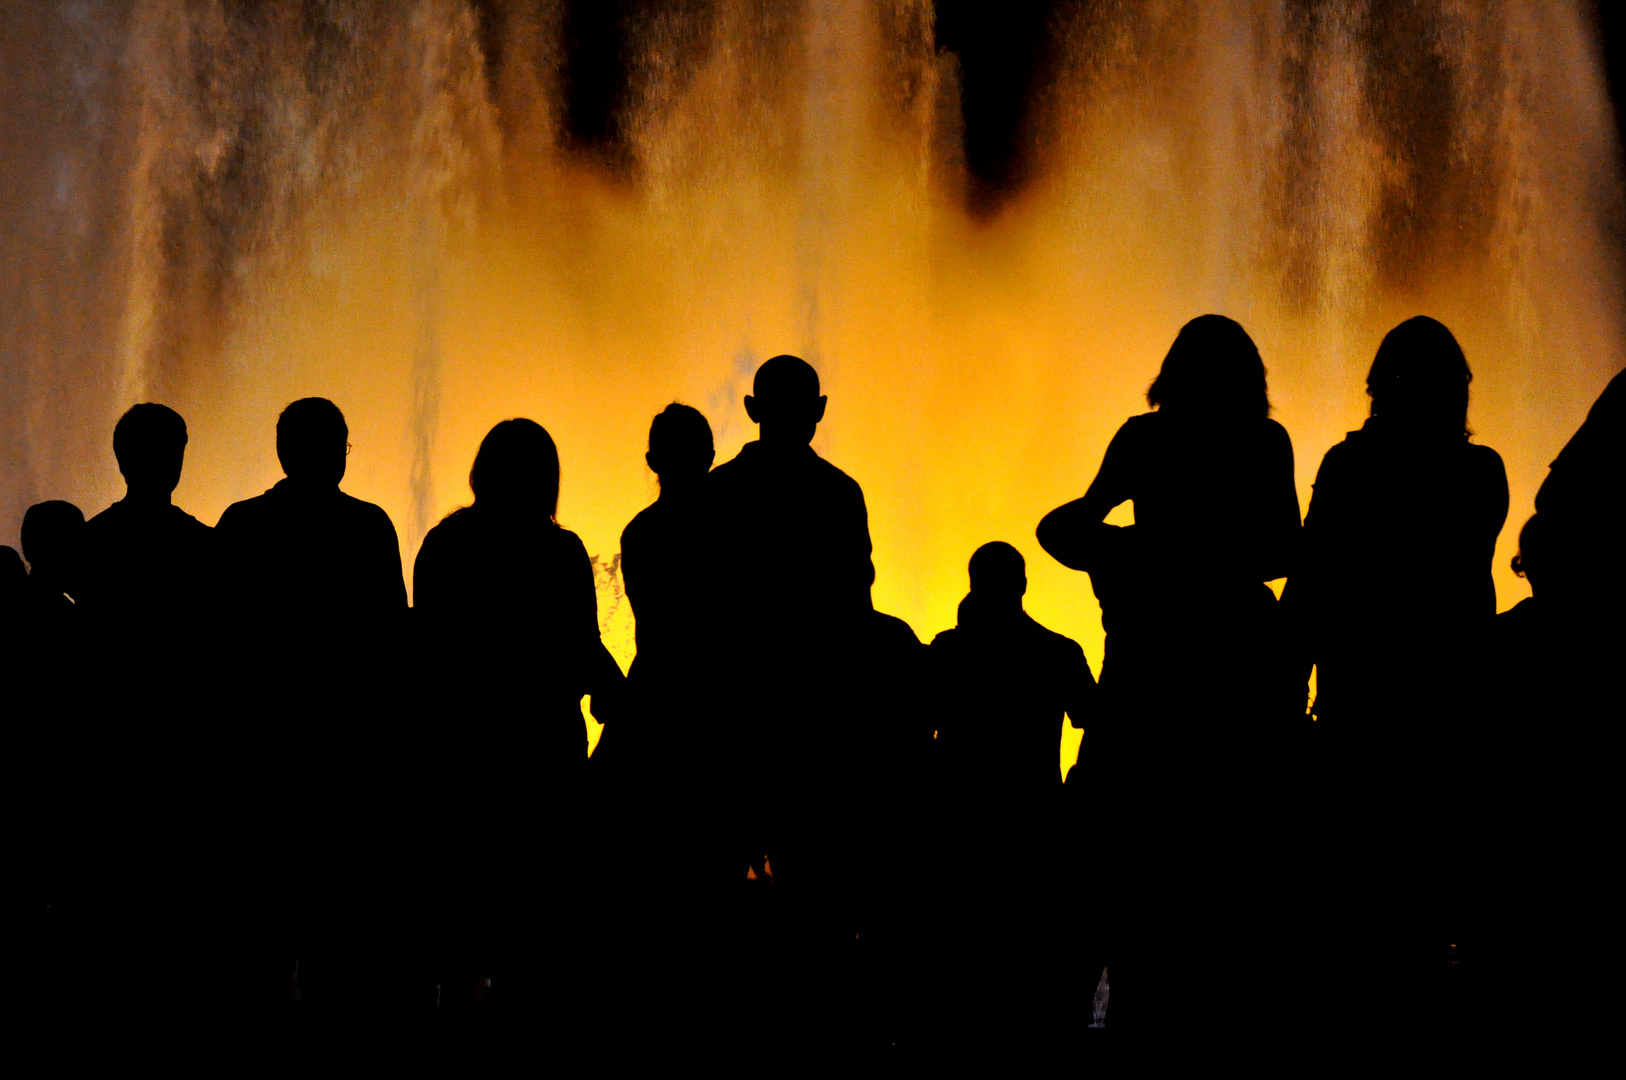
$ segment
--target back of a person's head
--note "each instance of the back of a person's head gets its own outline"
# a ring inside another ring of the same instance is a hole
[[[113,435],[113,449],[121,473],[132,488],[172,491],[179,482],[188,436],[185,420],[172,409],[158,403],[140,403],[127,410],[116,424]]]
[[[1220,420],[1268,416],[1270,410],[1265,369],[1257,346],[1240,324],[1224,316],[1209,314],[1191,320],[1181,329],[1165,357],[1160,372],[1147,391],[1147,401],[1161,413]]]
[[[33,505],[26,511],[21,528],[22,551],[33,572],[59,572],[76,558],[85,525],[84,516],[77,506],[66,501],[52,500]]]
[[[1443,324],[1424,315],[1401,322],[1383,338],[1367,378],[1367,391],[1371,398],[1371,415],[1387,427],[1415,434],[1466,436],[1471,372],[1460,344]]]
[[[560,465],[556,445],[547,431],[533,420],[517,418],[502,421],[495,425],[482,441],[470,472],[469,481],[477,507],[513,512],[529,512],[552,519],[556,516],[560,481]]]
[[[688,405],[672,403],[654,418],[649,431],[648,464],[663,480],[705,474],[710,468],[715,456],[713,433],[704,415]]]
[[[970,588],[973,594],[990,596],[1019,597],[1026,592],[1025,559],[1015,547],[1005,542],[995,541],[978,548],[969,561]]]
[[[820,397],[820,383],[817,371],[803,359],[792,355],[782,354],[765,361],[758,369],[753,380],[753,394],[758,401],[773,404],[799,405],[813,403]]]
[[[280,415],[276,427],[276,447],[279,460],[287,476],[292,480],[335,484],[343,478],[349,432],[344,416],[335,404],[324,398],[304,398],[289,404]]]

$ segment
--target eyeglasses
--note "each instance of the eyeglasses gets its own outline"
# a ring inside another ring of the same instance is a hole
[[[345,452],[346,456],[349,456],[352,450],[353,446],[350,442],[346,442],[345,447]]]

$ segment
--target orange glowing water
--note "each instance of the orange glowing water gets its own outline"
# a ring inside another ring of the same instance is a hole
[[[502,63],[461,0],[336,8],[316,27],[293,5],[265,5],[251,26],[224,4],[151,1],[113,18],[74,5],[18,10],[4,39],[6,118],[3,315],[6,531],[34,498],[66,497],[96,512],[121,492],[109,442],[112,421],[131,401],[165,400],[187,416],[192,439],[177,502],[205,521],[278,479],[271,429],[280,406],[300,395],[330,396],[347,413],[355,446],[344,487],[391,513],[408,567],[426,528],[469,498],[465,474],[481,435],[499,418],[529,415],[554,433],[564,462],[560,518],[599,558],[606,639],[624,664],[632,655],[631,618],[613,571],[620,530],[656,493],[642,456],[649,418],[672,399],[709,415],[723,461],[754,435],[739,402],[757,362],[780,351],[804,355],[820,369],[832,404],[814,445],[865,487],[875,547],[877,608],[905,617],[924,639],[953,623],[970,551],[993,538],[1011,541],[1029,558],[1029,612],[1082,642],[1098,671],[1103,637],[1087,579],[1058,567],[1032,541],[1041,514],[1084,491],[1117,424],[1133,413],[1179,325],[1208,310],[1237,317],[1261,344],[1278,417],[1294,438],[1302,505],[1323,452],[1364,417],[1363,375],[1384,330],[1423,311],[1454,328],[1475,370],[1470,425],[1508,461],[1513,507],[1495,561],[1501,607],[1525,595],[1505,566],[1542,474],[1623,357],[1619,149],[1582,5],[1423,5],[1422,29],[1372,27],[1364,3],[1103,6],[1056,26],[1060,62],[1030,124],[1035,179],[989,217],[967,214],[956,58],[933,50],[929,4],[819,0],[785,11],[740,0],[694,13],[658,5],[638,27],[616,161],[559,148],[559,16],[546,4],[498,25]]]

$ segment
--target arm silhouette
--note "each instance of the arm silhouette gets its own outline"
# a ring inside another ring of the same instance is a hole
[[[1086,718],[1092,709],[1097,687],[1093,674],[1080,646],[1069,641],[1068,663],[1065,675],[1065,711],[1073,729],[1085,730]]]
[[[1291,573],[1296,557],[1301,532],[1300,511],[1294,476],[1294,462],[1292,445],[1288,433],[1278,424],[1269,421],[1271,433],[1266,489],[1262,493],[1264,501],[1256,550],[1259,563],[1256,569],[1259,581],[1268,581],[1286,577]]]
[[[1089,572],[1109,552],[1123,533],[1121,527],[1104,524],[1104,518],[1115,507],[1132,498],[1127,467],[1126,428],[1120,428],[1107,449],[1101,466],[1085,495],[1050,512],[1040,522],[1036,534],[1041,547],[1060,563],[1072,569]]]

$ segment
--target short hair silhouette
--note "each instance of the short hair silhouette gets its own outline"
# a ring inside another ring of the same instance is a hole
[[[704,415],[692,407],[674,402],[657,415],[651,423],[646,461],[656,474],[663,477],[671,473],[682,475],[701,475],[709,470],[715,458],[715,445],[712,431]]]
[[[1428,316],[1417,316],[1400,323],[1383,338],[1367,377],[1367,391],[1372,400],[1370,412],[1375,418],[1416,431],[1448,432],[1466,435],[1469,388],[1473,376],[1461,347],[1447,327]]]
[[[66,501],[50,500],[33,505],[26,511],[21,528],[21,541],[24,555],[35,572],[46,571],[55,572],[73,557],[85,524],[84,516],[77,506]]]
[[[493,427],[482,441],[470,471],[469,482],[477,505],[501,509],[522,509],[527,507],[545,509],[549,520],[556,519],[560,479],[560,465],[556,445],[547,431],[532,419],[516,418],[502,421]]]
[[[139,403],[127,410],[116,424],[113,435],[113,450],[121,473],[132,487],[156,488],[172,492],[179,480],[188,436],[185,420],[171,408],[158,403]]]
[[[1249,414],[1266,417],[1270,411],[1265,368],[1256,344],[1238,322],[1216,314],[1203,314],[1184,325],[1164,358],[1159,374],[1147,390],[1147,403],[1163,412],[1236,416]]]
[[[279,416],[276,427],[276,447],[279,460],[289,479],[337,483],[344,476],[348,429],[343,413],[328,399],[312,397],[298,400],[288,405]]]
[[[969,562],[970,585],[972,593],[1008,596],[1021,596],[1026,592],[1025,559],[1015,547],[1005,542],[995,541],[983,545],[974,552]]]
[[[753,383],[753,395],[759,399],[772,402],[806,402],[820,397],[820,383],[817,371],[803,359],[792,355],[782,354],[771,358],[763,363],[756,372]]]

